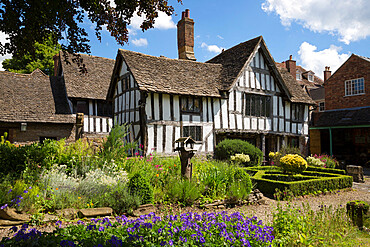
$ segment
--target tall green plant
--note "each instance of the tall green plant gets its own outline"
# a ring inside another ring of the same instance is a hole
[[[129,133],[129,125],[125,124],[123,125],[116,125],[112,128],[110,133],[107,138],[103,143],[103,148],[101,153],[103,159],[109,162],[112,160],[120,161],[126,158],[129,151],[129,150],[134,149],[137,147],[136,143],[131,143],[125,142],[125,138]]]

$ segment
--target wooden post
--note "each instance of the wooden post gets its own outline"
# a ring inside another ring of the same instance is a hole
[[[84,114],[82,113],[77,113],[76,118],[76,131],[75,140],[77,140],[81,138],[83,133],[84,119]]]
[[[185,150],[180,152],[181,168],[181,175],[185,178],[189,180],[191,180],[192,176],[192,166],[191,159],[194,155],[196,153],[192,152],[186,151]]]

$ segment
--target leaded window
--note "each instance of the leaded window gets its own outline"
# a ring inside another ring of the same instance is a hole
[[[181,97],[181,110],[185,112],[196,113],[200,113],[200,99],[196,97],[192,97],[190,96],[188,97],[185,96]]]
[[[304,119],[304,105],[298,104],[292,104],[292,121],[302,122]]]
[[[200,126],[183,126],[183,135],[184,137],[188,137],[190,136],[192,138],[196,141],[202,141],[202,127]]]
[[[245,114],[246,116],[265,117],[270,117],[271,113],[271,97],[269,96],[260,95],[246,94]]]

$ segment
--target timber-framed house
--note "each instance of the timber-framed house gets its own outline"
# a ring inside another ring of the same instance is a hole
[[[307,152],[309,111],[309,106],[315,104],[285,68],[277,67],[261,36],[239,44],[223,52],[205,63],[195,61],[193,49],[193,21],[186,10],[178,24],[179,59],[171,59],[164,57],[157,57],[120,49],[117,54],[116,61],[107,98],[112,101],[114,124],[130,123],[130,133],[127,137],[128,141],[136,141],[143,146],[144,155],[154,151],[161,154],[174,154],[175,140],[182,136],[190,136],[198,142],[195,146],[199,153],[212,153],[216,144],[226,138],[237,138],[246,140],[260,148],[266,155],[270,151],[277,151],[283,144],[299,146],[303,152]]]

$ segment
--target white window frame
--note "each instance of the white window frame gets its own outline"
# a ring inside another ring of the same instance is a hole
[[[314,80],[314,75],[311,73],[309,73],[308,76],[308,81],[313,82]]]
[[[296,80],[301,80],[302,77],[300,72],[298,70],[296,73]]]
[[[345,96],[350,96],[361,95],[365,94],[365,81],[363,77],[361,78],[359,78],[348,80],[345,81]]]
[[[321,112],[325,111],[325,102],[319,102],[319,112]]]

